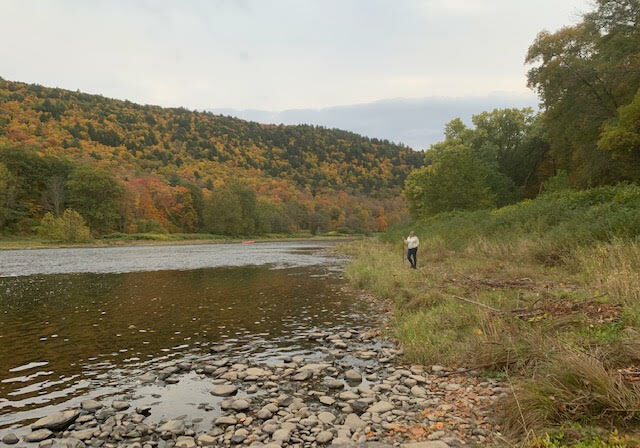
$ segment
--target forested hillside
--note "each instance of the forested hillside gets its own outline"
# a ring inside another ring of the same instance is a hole
[[[0,208],[0,224],[5,233],[31,233],[46,211],[58,216],[68,207],[75,208],[87,220],[94,233],[156,231],[246,234],[303,230],[323,231],[340,229],[361,232],[383,230],[389,222],[401,218],[404,209],[398,197],[408,171],[422,164],[422,155],[405,147],[339,130],[304,125],[296,126],[264,125],[209,113],[141,105],[78,92],[8,81],[0,79]]]

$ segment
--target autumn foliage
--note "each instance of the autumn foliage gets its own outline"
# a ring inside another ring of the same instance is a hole
[[[8,81],[0,79],[0,198],[0,227],[4,233],[31,233],[47,211],[58,217],[68,206],[79,212],[96,235],[114,232],[211,232],[229,234],[245,234],[309,230],[315,232],[338,230],[357,232],[381,231],[406,216],[399,194],[407,174],[424,163],[422,155],[406,147],[381,140],[367,138],[345,131],[305,125],[283,126],[264,125],[209,113],[142,105],[76,92]]]

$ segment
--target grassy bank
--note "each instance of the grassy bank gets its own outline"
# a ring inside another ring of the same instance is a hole
[[[508,435],[530,446],[550,447],[559,446],[637,446],[637,442],[603,440],[599,431],[609,434],[614,428],[632,436],[640,422],[640,358],[640,188],[632,185],[552,194],[497,210],[446,214],[390,231],[380,238],[353,243],[346,249],[355,257],[346,274],[354,284],[394,303],[392,335],[404,344],[408,361],[481,369],[507,377],[515,391],[496,407]],[[418,271],[410,270],[402,257],[402,237],[411,228],[421,237]],[[579,439],[583,445],[571,445]]]
[[[359,235],[326,234],[312,235],[308,233],[282,234],[269,234],[257,236],[233,237],[209,234],[159,234],[147,233],[131,234],[117,233],[94,239],[88,242],[78,243],[67,243],[47,240],[36,237],[0,237],[0,250],[21,249],[59,248],[66,247],[107,247],[116,246],[149,245],[195,244],[230,243],[248,240],[263,241],[326,240],[341,240],[359,238]]]

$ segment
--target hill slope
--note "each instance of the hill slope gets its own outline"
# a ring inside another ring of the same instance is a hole
[[[98,159],[103,158],[121,166],[166,173],[173,170],[194,181],[206,176],[244,175],[286,179],[300,188],[334,188],[369,194],[382,194],[401,187],[408,172],[422,163],[422,156],[406,147],[344,131],[306,125],[290,126],[263,125],[234,118],[183,109],[148,106],[60,89],[0,80],[0,144],[24,144],[78,158],[90,155]]]
[[[78,210],[96,232],[162,230],[175,232],[260,233],[272,231],[333,230],[344,228],[360,231],[384,230],[388,224],[404,217],[404,206],[398,195],[409,171],[423,164],[423,156],[407,147],[339,130],[306,125],[292,126],[265,125],[210,113],[143,105],[60,89],[0,79],[0,184],[6,189],[0,196],[0,230],[4,233],[31,233],[47,210],[59,215],[67,206]],[[100,188],[109,188],[109,210],[99,209],[91,203]],[[243,210],[233,208],[239,202],[243,204]],[[220,213],[235,214],[233,218]]]

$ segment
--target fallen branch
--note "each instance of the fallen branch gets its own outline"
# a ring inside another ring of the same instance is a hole
[[[449,294],[448,296],[456,299],[482,307],[486,308],[497,313],[504,313],[504,311],[490,306],[483,303],[455,295],[451,295]]]

